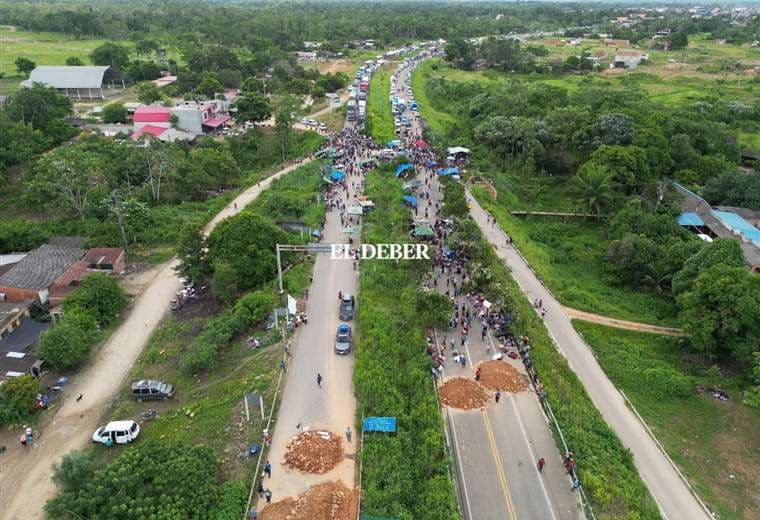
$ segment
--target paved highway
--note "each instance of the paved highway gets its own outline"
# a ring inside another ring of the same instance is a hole
[[[627,406],[623,398],[598,364],[590,348],[572,326],[570,319],[556,299],[542,284],[516,249],[506,246],[506,236],[500,229],[489,224],[487,214],[468,191],[467,196],[470,203],[471,215],[478,224],[486,237],[494,246],[498,255],[511,270],[513,277],[529,300],[540,298],[548,311],[544,321],[548,331],[578,377],[601,414],[623,443],[633,454],[636,467],[659,506],[663,517],[667,520],[689,519],[697,520],[710,518],[669,460],[663,453],[635,415]]]
[[[583,518],[577,494],[571,490],[571,483],[564,469],[562,456],[555,443],[537,396],[528,390],[515,394],[504,393],[499,403],[491,402],[482,410],[463,410],[444,408],[444,414],[454,452],[454,461],[465,520],[490,519],[571,520]],[[465,368],[449,362],[444,370],[444,381],[454,377],[474,378],[474,370],[479,363],[490,360],[493,341],[488,333],[484,342],[481,338],[479,328],[476,324],[465,344],[468,362]],[[435,219],[435,203],[440,201],[438,178],[434,175],[429,190],[433,201],[430,205],[419,197],[421,213],[427,207],[431,213],[430,219]],[[397,72],[396,86],[400,98],[408,98],[410,91],[407,81],[411,69],[407,68]],[[420,134],[420,122],[412,111],[407,110],[404,115],[414,122],[413,133]],[[523,363],[506,358],[507,362],[525,375]],[[546,467],[540,473],[536,465],[539,458],[546,459]],[[449,339],[458,332],[450,329],[439,332],[443,336],[448,335]],[[418,179],[424,183],[428,172],[418,172]],[[438,287],[445,287],[445,281],[441,279],[436,282]]]

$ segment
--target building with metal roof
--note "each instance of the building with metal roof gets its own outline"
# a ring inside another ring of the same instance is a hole
[[[76,262],[85,256],[86,251],[82,249],[57,246],[46,244],[32,251],[28,255],[0,277],[0,292],[6,301],[22,301],[30,299],[38,299],[44,303],[48,300],[50,286]]]
[[[87,99],[104,98],[125,88],[124,80],[117,70],[109,66],[38,66],[31,73],[28,79],[21,82],[21,87],[30,88],[36,83],[51,87],[68,96],[79,99]]]

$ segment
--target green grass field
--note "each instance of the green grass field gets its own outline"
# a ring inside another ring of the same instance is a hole
[[[513,217],[509,211],[515,209],[542,209],[531,206],[515,205],[514,196],[503,190],[498,191],[497,201],[484,188],[475,186],[470,189],[481,205],[495,216],[500,226],[507,231],[528,261],[562,304],[574,308],[616,318],[653,324],[675,326],[677,322],[671,302],[665,298],[652,293],[615,285],[608,280],[604,270],[603,257],[608,242],[598,224],[590,221],[572,220],[564,221],[539,217]],[[548,190],[548,194],[558,194],[557,190]]]
[[[392,68],[386,66],[377,70],[373,75],[371,80],[367,103],[367,113],[365,126],[367,132],[376,142],[385,143],[391,140],[395,139],[395,134],[394,119],[390,99],[390,79],[392,72]]]
[[[619,389],[624,391],[670,455],[688,477],[701,497],[724,519],[742,519],[757,518],[760,513],[760,496],[757,492],[757,476],[760,472],[760,413],[741,404],[741,396],[735,378],[724,376],[712,376],[697,359],[682,355],[676,338],[623,330],[575,321],[574,326],[586,339],[605,372]],[[695,385],[720,386],[732,396],[729,402],[719,401],[694,389]],[[683,396],[672,390],[681,378],[685,381],[687,390]]]
[[[432,68],[432,60],[427,60],[419,66],[412,76],[412,88],[420,108],[420,114],[432,133],[438,136],[443,136],[454,121],[454,117],[445,112],[437,110],[433,107],[431,102],[427,94],[426,86],[429,79],[434,72]]]

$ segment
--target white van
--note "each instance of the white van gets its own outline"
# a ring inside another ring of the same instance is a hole
[[[92,438],[93,442],[97,442],[109,446],[113,444],[125,444],[134,441],[138,436],[140,432],[140,426],[134,421],[128,420],[110,422],[106,425],[100,427],[93,433]]]

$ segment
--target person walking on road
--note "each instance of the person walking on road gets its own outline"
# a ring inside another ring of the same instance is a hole
[[[280,363],[280,367],[283,373],[284,372],[286,371],[286,366],[284,360],[281,360]]]
[[[501,392],[498,390],[497,389],[495,396],[495,402],[498,403],[499,403],[501,395]]]
[[[267,460],[264,467],[264,473],[270,478],[271,478],[272,468],[270,461]]]
[[[352,442],[352,432],[350,427],[351,426],[347,427],[345,434],[346,434],[347,441],[350,443]]]
[[[481,374],[481,370],[479,366],[476,370],[475,375],[475,381],[479,381],[480,379]]]
[[[542,471],[545,465],[545,460],[543,457],[538,460],[537,467],[539,472],[543,472]]]
[[[271,503],[272,495],[272,491],[268,488],[267,488],[264,493],[264,494],[267,504],[269,504]]]
[[[318,373],[316,377],[316,381],[319,388],[321,388],[322,377],[320,373]]]

